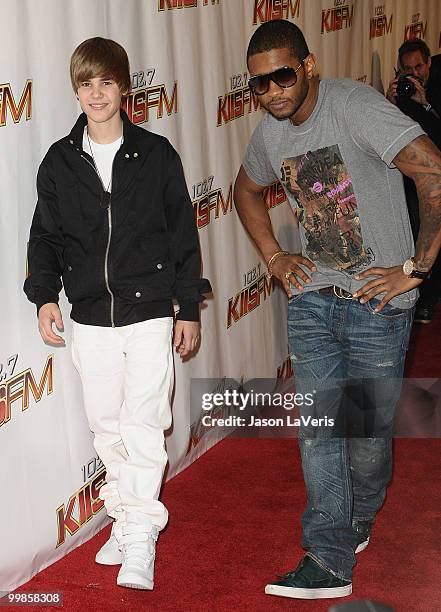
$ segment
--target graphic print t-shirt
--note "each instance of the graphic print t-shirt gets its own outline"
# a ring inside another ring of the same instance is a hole
[[[288,120],[277,120],[268,113],[256,129],[247,150],[243,165],[249,177],[258,184],[267,185],[278,179],[282,184],[292,207],[297,209],[303,254],[315,262],[318,270],[312,277],[312,283],[305,288],[312,290],[335,284],[353,293],[367,281],[356,281],[354,275],[371,266],[388,267],[401,264],[415,252],[408,216],[401,173],[393,166],[393,160],[399,151],[423,132],[419,125],[408,118],[372,88],[347,79],[320,81],[318,103],[308,120],[299,126],[295,126]],[[410,307],[416,299],[416,290],[392,299],[391,303],[400,308]]]
[[[345,165],[338,144],[313,151],[310,151],[302,155],[282,160],[281,173],[281,181],[285,189],[295,199],[300,212],[298,218],[304,229],[306,256],[312,260],[317,261],[330,268],[355,272],[364,268],[373,260],[373,255],[364,248],[356,198],[349,173]]]

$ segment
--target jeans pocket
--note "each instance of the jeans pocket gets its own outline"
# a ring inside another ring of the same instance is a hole
[[[374,308],[379,304],[379,300],[372,299],[365,304],[367,308],[372,315],[380,317],[386,319],[394,319],[402,317],[406,317],[407,313],[406,309],[397,308],[388,304],[385,305],[382,310],[378,313],[374,312]]]
[[[291,296],[288,300],[288,304],[293,304],[296,302],[305,295],[305,292],[303,291],[301,292],[300,292]]]

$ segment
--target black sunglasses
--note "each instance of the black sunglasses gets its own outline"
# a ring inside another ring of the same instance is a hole
[[[268,92],[270,85],[270,81],[272,81],[282,88],[289,88],[296,84],[297,80],[297,73],[303,65],[304,61],[303,59],[296,69],[289,67],[283,67],[273,72],[267,74],[251,77],[248,82],[249,87],[258,95],[262,95]]]

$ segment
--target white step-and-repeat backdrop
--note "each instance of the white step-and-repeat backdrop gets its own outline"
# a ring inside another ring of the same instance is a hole
[[[424,37],[434,53],[440,52],[440,0],[92,0],[0,0],[2,31],[0,62],[0,294],[0,592],[12,589],[83,542],[102,527],[106,519],[99,493],[104,470],[94,452],[82,407],[79,380],[70,360],[69,306],[62,295],[67,347],[54,349],[43,344],[37,330],[35,309],[22,294],[28,233],[36,198],[35,178],[38,165],[51,143],[68,133],[80,111],[67,76],[71,52],[84,39],[98,35],[112,38],[125,46],[130,59],[133,89],[126,102],[127,114],[137,124],[167,137],[181,154],[197,222],[204,261],[204,275],[210,279],[215,293],[202,309],[203,343],[198,355],[182,365],[177,359],[173,430],[167,440],[170,463],[168,478],[185,467],[215,442],[216,433],[201,435],[199,406],[190,408],[190,378],[280,378],[290,374],[285,328],[286,300],[281,291],[266,279],[264,261],[251,244],[238,219],[232,200],[233,182],[251,132],[262,116],[259,104],[247,87],[246,46],[255,27],[270,19],[288,18],[303,28],[322,77],[351,77],[384,89],[392,76],[399,45],[410,36]],[[274,226],[284,247],[292,249],[298,244],[293,218],[279,184],[268,190],[267,200]]]

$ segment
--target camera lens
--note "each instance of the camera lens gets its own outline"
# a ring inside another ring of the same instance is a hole
[[[407,98],[412,97],[416,92],[416,88],[413,82],[409,78],[409,77],[405,75],[400,77],[399,77],[397,85],[397,97]]]

